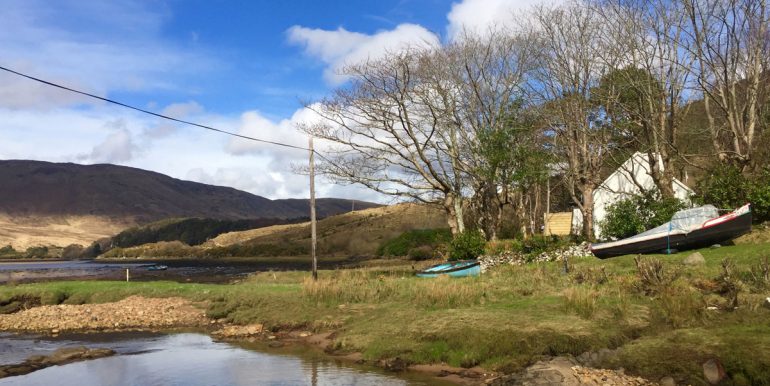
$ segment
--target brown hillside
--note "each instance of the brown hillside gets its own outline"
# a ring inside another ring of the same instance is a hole
[[[336,255],[372,255],[383,242],[393,238],[408,230],[440,228],[446,227],[445,215],[438,208],[416,204],[400,204],[391,206],[368,209],[334,216],[323,219],[318,222],[318,254],[327,256]],[[206,251],[213,248],[240,245],[269,246],[278,251],[308,250],[310,243],[310,224],[306,223],[279,225],[245,231],[225,233],[199,246],[186,251],[193,255],[206,255]],[[149,251],[162,250],[162,246],[155,243],[108,253],[108,257],[133,256],[145,256]],[[285,255],[294,254],[288,251]]]

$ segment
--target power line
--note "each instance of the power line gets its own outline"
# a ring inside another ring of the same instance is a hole
[[[311,149],[279,142],[271,141],[243,135],[236,133],[196,123],[175,118],[136,107],[121,102],[64,86],[29,75],[1,66],[0,69],[13,74],[54,87],[117,105],[151,115],[165,119],[213,131],[240,138],[284,147],[308,151],[311,151]],[[323,158],[324,157],[312,150],[317,154]]]

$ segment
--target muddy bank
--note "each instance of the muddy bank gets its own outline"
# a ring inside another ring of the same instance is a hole
[[[53,334],[71,331],[83,331],[159,329],[208,326],[210,322],[201,307],[197,307],[187,299],[177,298],[149,298],[132,296],[117,302],[97,304],[39,306],[12,314],[0,315],[0,331],[46,332]]]

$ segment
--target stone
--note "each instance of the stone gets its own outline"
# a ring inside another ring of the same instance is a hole
[[[704,377],[710,384],[715,385],[722,381],[726,376],[724,368],[720,361],[717,359],[711,359],[702,364]]]
[[[705,264],[705,259],[701,253],[699,252],[694,252],[686,257],[683,261],[683,264],[686,265],[690,266],[703,265]]]
[[[672,377],[668,376],[661,378],[659,381],[660,386],[676,386],[676,383]]]

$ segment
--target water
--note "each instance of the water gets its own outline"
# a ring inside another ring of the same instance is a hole
[[[0,283],[23,283],[56,280],[125,280],[125,271],[129,268],[132,281],[168,280],[182,282],[225,283],[244,277],[253,272],[273,270],[310,270],[310,260],[304,261],[293,259],[272,258],[274,259],[236,260],[216,260],[186,259],[156,260],[148,259],[138,262],[134,259],[130,262],[94,260],[70,261],[0,262]],[[159,271],[151,271],[146,268],[156,263],[169,266],[167,270]],[[339,266],[339,262],[319,262],[321,268],[335,268]]]
[[[144,385],[304,385],[441,385],[440,380],[420,374],[404,373],[396,375],[373,368],[338,363],[309,353],[303,355],[291,354],[279,351],[266,352],[213,341],[209,336],[195,333],[182,333],[169,335],[105,334],[74,336],[56,340],[0,334],[0,363],[5,364],[19,362],[30,355],[47,354],[58,348],[73,345],[84,345],[88,347],[108,347],[118,352],[116,356],[46,368],[26,375],[0,379],[0,385],[113,386]]]

